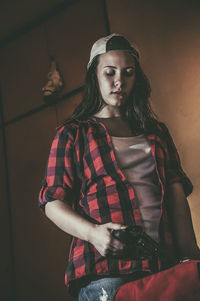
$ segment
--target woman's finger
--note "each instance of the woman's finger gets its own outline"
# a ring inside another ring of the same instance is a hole
[[[105,226],[111,230],[111,231],[114,230],[126,229],[128,227],[126,225],[115,223],[110,222],[110,223],[105,224]]]

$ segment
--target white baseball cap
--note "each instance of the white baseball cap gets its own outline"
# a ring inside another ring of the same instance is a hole
[[[129,42],[125,37],[119,34],[114,33],[108,36],[104,37],[103,37],[97,40],[93,45],[91,49],[89,63],[88,61],[87,69],[89,68],[93,60],[96,56],[107,52],[113,50],[122,50],[130,52],[138,61],[139,59],[139,51],[138,47],[134,44]]]

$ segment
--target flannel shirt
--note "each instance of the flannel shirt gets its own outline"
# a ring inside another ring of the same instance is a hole
[[[73,120],[67,123],[58,130],[52,144],[49,157],[44,180],[39,196],[39,207],[44,208],[45,204],[57,199],[72,205],[75,210],[87,219],[93,223],[102,224],[110,222],[128,225],[143,225],[139,209],[137,205],[134,193],[134,189],[126,179],[123,173],[118,166],[115,156],[110,136],[106,128],[102,123],[89,119],[85,121]],[[160,224],[159,231],[159,244],[170,254],[174,256],[174,249],[172,237],[165,209],[167,200],[166,195],[167,187],[174,182],[182,182],[186,197],[192,192],[193,186],[189,179],[182,169],[178,153],[171,137],[166,127],[163,123],[157,122],[157,130],[153,133],[146,136],[150,144],[152,154],[155,161],[155,165],[162,191]],[[77,238],[73,237],[70,248],[68,264],[65,275],[65,284],[70,288],[81,279],[88,276],[106,276],[113,275],[117,276],[130,274],[136,271],[152,271],[150,262],[147,260],[140,261],[132,260],[126,260],[108,257],[102,257],[92,244]]]

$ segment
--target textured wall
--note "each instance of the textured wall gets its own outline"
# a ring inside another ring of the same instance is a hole
[[[6,176],[5,155],[3,147],[3,132],[1,128],[0,131],[0,174],[1,183],[0,188],[0,201],[1,205],[0,216],[0,235],[1,239],[0,258],[0,299],[2,300],[9,301],[11,297],[11,280],[12,274],[11,255],[10,250],[11,252],[10,237],[10,230],[9,215],[8,200],[6,180]]]
[[[107,0],[111,30],[122,33],[137,43],[141,50],[143,68],[151,80],[152,90],[152,103],[161,120],[165,121],[173,136],[181,157],[184,168],[193,181],[195,189],[192,195],[189,199],[197,236],[200,242],[199,200],[200,196],[199,189],[200,174],[198,164],[198,155],[200,151],[200,130],[199,109],[200,86],[199,82],[200,64],[199,39],[200,29],[199,6],[196,1],[171,1]],[[71,300],[64,287],[64,273],[67,257],[66,253],[69,243],[69,237],[59,230],[42,215],[37,207],[37,197],[43,176],[50,145],[55,132],[56,124],[70,115],[81,98],[80,94],[64,100],[56,107],[50,107],[14,122],[6,125],[6,133],[11,209],[14,240],[14,247],[15,275],[17,300],[42,301]],[[43,102],[40,91],[45,83],[49,65],[47,51],[47,39],[50,53],[55,56],[63,72],[65,83],[63,94],[80,87],[83,83],[90,48],[93,41],[106,33],[102,4],[101,0],[81,0],[69,8],[0,49],[0,78],[5,121],[9,121],[41,106]],[[0,162],[2,162],[0,171],[1,185],[0,189],[1,207],[1,231],[4,243],[1,249],[0,272],[0,300],[9,300],[11,280],[10,274],[11,270],[8,212],[5,171],[2,142],[2,132],[0,128]]]
[[[67,260],[70,237],[53,225],[38,209],[37,200],[45,169],[51,142],[56,132],[55,127],[64,119],[69,117],[81,98],[80,93],[59,103],[56,108],[52,106],[36,112],[33,111],[44,104],[41,94],[41,90],[47,80],[49,69],[48,53],[54,55],[63,73],[65,84],[63,94],[73,91],[84,84],[85,71],[89,55],[89,50],[93,41],[106,33],[102,0],[79,0],[73,5],[52,17],[32,30],[27,32],[0,49],[0,79],[2,91],[2,99],[4,110],[4,116],[6,124],[5,129],[7,145],[8,167],[14,244],[13,248],[15,267],[16,300],[25,301],[38,301],[73,300],[66,292],[64,281],[64,276]],[[1,230],[4,241],[3,248],[1,246],[0,271],[0,300],[10,301],[9,292],[14,289],[11,285],[11,268],[8,212],[5,177],[5,165],[1,164],[0,174],[1,182],[0,196],[2,201],[1,212]],[[2,143],[0,143],[0,163],[4,161]],[[0,142],[2,142],[2,131],[0,127]],[[22,118],[10,123],[10,121],[21,116]],[[31,115],[24,116],[22,115],[32,111]]]
[[[124,34],[138,45],[141,51],[143,69],[150,79],[152,90],[152,101],[154,109],[162,121],[166,122],[174,139],[180,155],[184,169],[191,179],[194,185],[194,191],[189,199],[197,238],[200,245],[200,193],[199,189],[200,177],[199,163],[200,143],[200,121],[199,117],[200,109],[200,83],[199,79],[200,75],[200,17],[200,5],[198,1],[171,0],[165,1],[151,0],[153,1],[126,0],[122,1],[118,0],[107,0],[111,29],[112,32],[118,32]]]

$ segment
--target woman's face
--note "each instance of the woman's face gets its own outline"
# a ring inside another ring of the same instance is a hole
[[[97,76],[100,92],[103,99],[106,104],[111,107],[121,106],[128,98],[131,92],[134,85],[135,79],[135,61],[131,54],[126,51],[118,50],[113,50],[115,51],[110,51],[104,54],[100,55],[99,62],[97,69]]]

